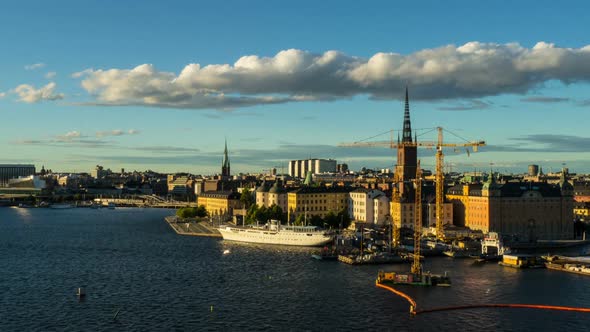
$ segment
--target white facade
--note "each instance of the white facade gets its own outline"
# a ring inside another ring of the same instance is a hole
[[[375,189],[367,189],[359,188],[349,193],[349,205],[348,212],[351,219],[356,222],[367,223],[375,223],[379,220],[375,220],[375,204],[374,200],[379,196],[385,196],[383,192]],[[382,213],[386,213],[383,217],[384,219],[390,204],[385,204],[379,212]]]
[[[312,174],[327,173],[335,173],[337,168],[337,161],[332,159],[309,159],[305,160],[293,160],[289,161],[289,175],[293,177],[304,178],[308,172],[312,172]]]
[[[373,200],[373,211],[374,215],[373,218],[375,223],[381,225],[389,223],[388,217],[390,214],[390,201],[388,197],[384,195],[378,195]]]

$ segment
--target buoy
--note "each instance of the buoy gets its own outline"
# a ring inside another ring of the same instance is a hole
[[[77,294],[75,294],[79,297],[84,297],[86,295],[85,292],[84,288],[80,287],[78,288],[77,289]]]
[[[231,252],[229,251],[231,250],[227,249],[223,251],[224,256],[225,254],[229,254]]]
[[[213,305],[211,305],[210,308],[210,312],[213,312]]]

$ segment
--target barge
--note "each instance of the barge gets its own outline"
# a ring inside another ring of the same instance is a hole
[[[389,272],[379,271],[377,276],[376,283],[381,284],[401,285],[424,286],[436,286],[447,287],[451,286],[451,282],[450,278],[446,273],[443,275],[432,274],[428,272],[419,274],[411,273],[403,273]]]

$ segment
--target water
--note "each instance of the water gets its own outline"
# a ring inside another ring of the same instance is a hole
[[[310,248],[289,248],[224,242],[218,239],[180,236],[175,234],[162,219],[172,211],[153,209],[77,209],[63,210],[0,208],[0,331],[36,330],[41,331],[195,331],[199,330],[332,331],[365,330],[408,331],[489,330],[517,331],[540,330],[587,331],[590,324],[590,314],[519,309],[480,309],[434,313],[410,317],[408,303],[373,284],[378,269],[408,271],[409,265],[373,266],[351,266],[336,262],[323,262],[310,259]],[[590,307],[590,277],[547,270],[517,270],[489,263],[475,267],[470,260],[456,260],[441,257],[429,259],[425,268],[435,272],[451,271],[453,286],[449,288],[425,288],[399,287],[415,298],[421,308],[478,303],[527,303]],[[85,287],[88,296],[80,303],[75,295],[77,287]]]

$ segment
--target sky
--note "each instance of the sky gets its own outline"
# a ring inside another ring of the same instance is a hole
[[[300,1],[288,2],[246,1],[3,1],[0,6],[0,163],[30,163],[63,172],[90,172],[97,164],[115,170],[148,170],[202,174],[220,173],[225,139],[230,153],[232,173],[263,172],[273,167],[286,172],[289,159],[332,158],[353,168],[392,168],[397,151],[384,147],[340,147],[341,143],[360,141],[381,142],[396,138],[403,122],[403,96],[406,85],[409,90],[412,125],[420,141],[436,141],[435,127],[443,127],[445,143],[485,140],[487,144],[476,153],[466,153],[464,148],[444,150],[447,171],[493,170],[508,173],[526,172],[527,164],[539,164],[546,173],[564,166],[577,173],[590,172],[590,119],[590,42],[587,31],[590,20],[590,5],[585,1],[485,1]],[[423,168],[434,168],[433,150],[419,149]]]

